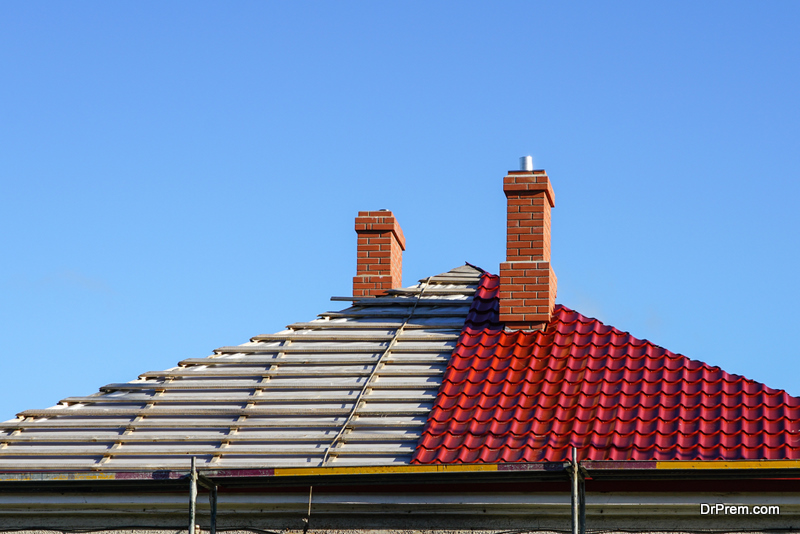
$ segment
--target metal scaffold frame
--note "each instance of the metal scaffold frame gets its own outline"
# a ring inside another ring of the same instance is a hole
[[[577,450],[574,446],[572,449],[572,458],[568,469],[571,480],[571,530],[572,534],[585,534],[586,530],[585,483],[586,470],[579,463],[577,457]]]
[[[209,491],[210,516],[210,534],[216,534],[217,502],[217,485],[212,481],[206,477],[198,474],[196,466],[196,457],[191,457],[191,474],[189,478],[190,482],[189,523],[188,534],[197,534],[196,525],[198,485],[202,486]]]

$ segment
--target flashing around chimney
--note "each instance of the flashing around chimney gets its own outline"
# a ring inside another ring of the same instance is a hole
[[[357,273],[353,280],[353,296],[367,297],[380,295],[389,289],[400,288],[402,284],[402,253],[405,249],[405,238],[399,224],[391,211],[385,210],[378,211],[360,211],[355,220],[355,229],[358,235],[357,254]]]
[[[524,171],[510,171],[504,179],[504,192],[507,198],[507,252],[506,261],[500,264],[500,321],[505,323],[507,328],[515,330],[531,330],[543,328],[552,316],[557,289],[557,279],[550,263],[551,227],[551,209],[554,205],[554,194],[546,172],[542,170]]]

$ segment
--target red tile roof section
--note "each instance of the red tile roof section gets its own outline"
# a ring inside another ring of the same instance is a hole
[[[545,332],[505,332],[497,319],[499,277],[484,274],[412,462],[423,464],[565,461],[572,446],[578,447],[580,460],[683,460],[800,459],[800,399],[672,352],[557,304]]]

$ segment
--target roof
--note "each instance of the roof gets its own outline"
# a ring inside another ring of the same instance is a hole
[[[482,271],[466,265],[379,298],[334,299],[355,301],[349,309],[324,313],[315,321],[293,324],[277,334],[256,336],[247,344],[217,349],[211,357],[184,360],[167,371],[148,372],[131,382],[106,385],[96,395],[67,398],[48,410],[28,410],[0,426],[0,470],[93,469],[185,469],[194,455],[200,467],[231,469],[292,466],[409,464],[436,395],[450,357],[463,326]]]
[[[482,279],[416,454],[413,463],[483,463],[565,461],[575,446],[580,460],[695,460],[800,459],[800,399],[745,378],[675,353],[557,304],[546,330],[506,332],[497,321],[499,277],[487,274]]]
[[[376,298],[333,298],[354,303],[343,311],[322,313],[318,320],[293,324],[278,334],[256,336],[247,344],[217,349],[211,357],[184,360],[170,370],[145,373],[132,382],[106,385],[95,395],[65,399],[52,409],[23,411],[16,419],[0,424],[0,471],[186,469],[192,455],[204,469],[231,469],[564,461],[573,445],[582,460],[671,460],[800,459],[800,399],[672,352],[559,305],[545,330],[507,332],[498,320],[498,277],[466,265]]]

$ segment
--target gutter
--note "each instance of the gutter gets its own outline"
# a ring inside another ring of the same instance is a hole
[[[571,462],[535,462],[530,463],[407,465],[377,466],[265,468],[259,469],[197,469],[198,474],[221,485],[247,481],[261,481],[270,485],[276,482],[293,480],[305,483],[312,478],[318,483],[329,480],[333,483],[348,481],[361,483],[375,478],[383,482],[422,478],[441,480],[471,478],[476,476],[481,480],[503,480],[521,478],[528,480],[563,480],[569,473]],[[597,479],[632,478],[644,479],[657,478],[800,478],[800,460],[721,460],[717,461],[582,461],[579,466],[584,469],[588,478]],[[191,470],[156,470],[107,471],[0,471],[0,483],[92,481],[173,481],[188,480],[191,476]]]

